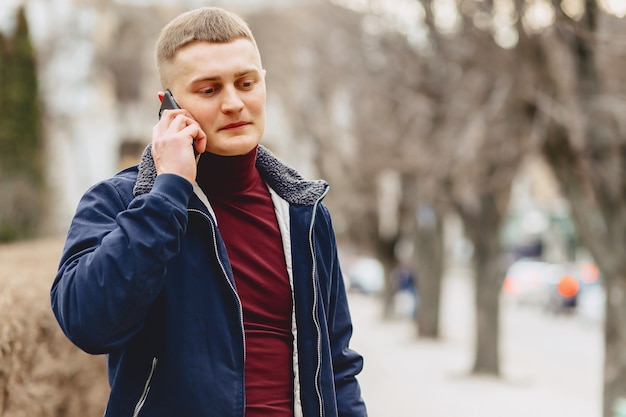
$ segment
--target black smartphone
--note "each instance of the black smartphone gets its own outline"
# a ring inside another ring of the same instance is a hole
[[[181,108],[175,100],[170,90],[169,89],[165,91],[164,95],[158,115],[160,119],[164,110],[169,109],[179,109]]]
[[[170,90],[169,89],[165,91],[164,95],[159,111],[158,115],[160,119],[164,110],[169,109],[182,109],[175,100]],[[193,145],[194,155],[197,157],[199,154],[196,148],[196,141],[194,138]]]

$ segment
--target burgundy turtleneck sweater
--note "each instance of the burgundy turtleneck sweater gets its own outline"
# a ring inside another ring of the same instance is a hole
[[[234,276],[238,294],[242,304],[245,336],[246,359],[245,366],[246,417],[293,417],[292,323],[292,297],[280,233],[273,204],[268,189],[255,166],[257,148],[244,156],[226,157],[205,153],[199,158],[197,182],[207,196],[216,216],[219,231],[224,240]]]

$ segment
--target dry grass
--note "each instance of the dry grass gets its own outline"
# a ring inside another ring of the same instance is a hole
[[[49,291],[57,266],[63,243],[62,239],[47,239],[8,245],[0,245],[0,417],[85,417],[102,415],[108,393],[104,357],[87,355],[75,347],[65,338],[50,309]]]

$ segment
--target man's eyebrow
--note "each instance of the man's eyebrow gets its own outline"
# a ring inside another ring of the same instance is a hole
[[[217,76],[211,76],[207,77],[202,77],[195,79],[191,81],[191,84],[194,84],[202,82],[211,81],[216,81],[221,79],[221,77]]]
[[[222,77],[218,76],[205,76],[207,77],[202,77],[192,80],[191,83],[192,84],[209,81],[218,81],[222,79]],[[246,69],[239,71],[234,74],[236,79],[237,78],[247,75],[251,73],[259,73],[258,69],[254,68],[249,68],[251,69]]]
[[[235,77],[239,77],[252,73],[258,73],[259,71],[255,68],[249,68],[251,69],[246,69],[235,73]]]

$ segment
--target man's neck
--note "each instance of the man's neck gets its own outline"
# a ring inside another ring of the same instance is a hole
[[[206,152],[201,155],[198,164],[197,182],[205,193],[214,195],[236,193],[244,191],[252,185],[254,178],[259,174],[255,166],[257,151],[257,146],[247,154],[238,156],[222,156]]]

